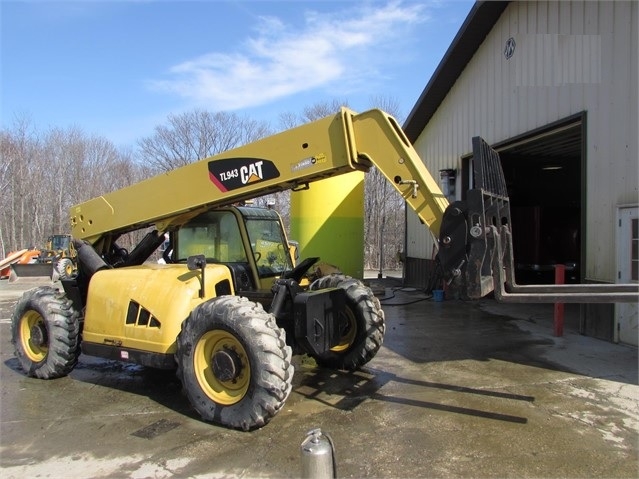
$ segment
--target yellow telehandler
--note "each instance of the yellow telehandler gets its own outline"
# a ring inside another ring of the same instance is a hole
[[[265,425],[283,406],[292,388],[292,354],[307,353],[323,367],[352,370],[371,360],[381,347],[385,330],[384,313],[377,298],[361,281],[339,274],[320,275],[313,269],[319,258],[308,258],[296,264],[278,214],[271,210],[237,205],[248,199],[286,189],[297,190],[312,187],[312,181],[377,166],[439,241],[438,259],[447,281],[459,283],[468,298],[480,298],[491,292],[503,301],[638,301],[637,286],[614,285],[607,287],[572,285],[561,288],[518,286],[513,282],[509,203],[498,155],[479,138],[473,139],[475,188],[468,191],[467,200],[449,204],[395,119],[378,109],[358,114],[343,107],[337,114],[208,158],[71,207],[70,216],[78,265],[77,277],[61,281],[64,291],[44,286],[28,292],[19,300],[12,318],[12,339],[19,362],[28,375],[46,379],[67,375],[76,364],[80,353],[161,368],[175,368],[191,405],[205,421],[246,431]],[[127,232],[153,227],[131,252],[118,246],[118,239]],[[164,265],[146,261],[158,248],[162,253]]]

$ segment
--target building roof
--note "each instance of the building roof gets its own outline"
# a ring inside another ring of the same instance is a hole
[[[425,88],[408,116],[403,128],[411,142],[415,142],[446,96],[451,88],[510,2],[506,1],[478,1],[474,5]]]

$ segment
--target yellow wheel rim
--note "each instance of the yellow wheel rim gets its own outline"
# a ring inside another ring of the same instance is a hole
[[[21,317],[19,325],[19,338],[22,348],[29,360],[36,362],[40,362],[44,360],[48,353],[47,329],[44,320],[40,314],[34,311],[28,311]]]
[[[348,349],[354,342],[356,337],[357,331],[357,326],[356,319],[351,309],[347,307],[345,311],[345,318],[340,318],[340,320],[345,322],[340,339],[339,343],[329,350],[335,352],[342,352]]]
[[[228,406],[239,402],[244,396],[248,390],[250,382],[251,372],[247,354],[241,343],[231,333],[221,330],[214,330],[204,334],[197,343],[194,354],[194,365],[196,378],[205,394],[216,403]],[[226,374],[221,374],[220,369],[214,362],[225,362],[226,367],[230,365],[233,372],[228,374],[229,367],[226,368]]]

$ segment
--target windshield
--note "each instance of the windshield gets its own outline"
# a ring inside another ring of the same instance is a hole
[[[283,272],[292,269],[292,265],[282,229],[279,221],[272,219],[252,219],[246,219],[246,226],[260,277],[268,277],[280,275]]]
[[[247,259],[237,221],[234,215],[227,211],[216,211],[206,213],[196,217],[178,230],[177,241],[177,261],[185,261],[189,256],[203,254],[209,263],[220,262],[224,263],[233,262],[246,262]]]
[[[54,236],[51,238],[52,244],[51,249],[56,250],[65,250],[68,248],[69,242],[69,237],[67,236]]]

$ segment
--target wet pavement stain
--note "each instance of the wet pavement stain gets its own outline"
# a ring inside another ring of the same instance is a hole
[[[132,433],[131,435],[142,438],[147,439],[152,439],[168,432],[180,426],[180,423],[163,419],[162,419]]]

